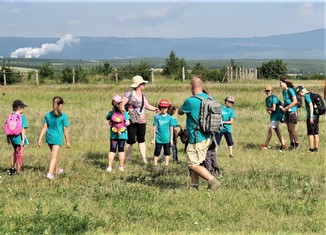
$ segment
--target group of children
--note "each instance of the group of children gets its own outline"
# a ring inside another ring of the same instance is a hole
[[[298,136],[296,130],[296,126],[298,122],[298,108],[304,103],[306,111],[306,124],[309,147],[308,151],[311,153],[318,152],[319,142],[319,115],[315,113],[311,97],[311,93],[303,86],[299,86],[295,88],[292,82],[286,79],[280,79],[280,86],[282,89],[282,95],[284,102],[280,101],[273,93],[272,86],[269,85],[265,87],[266,101],[266,110],[270,117],[270,122],[265,142],[259,147],[263,150],[268,149],[268,144],[271,139],[273,130],[274,130],[281,144],[280,150],[285,150],[287,147],[284,139],[281,133],[280,124],[284,122],[286,124],[290,139],[290,149],[296,149],[299,145]],[[302,102],[300,97],[303,97]]]
[[[64,101],[61,97],[57,96],[52,99],[53,110],[47,113],[44,118],[44,125],[41,131],[38,142],[38,146],[42,147],[42,140],[45,134],[46,136],[46,141],[51,151],[51,155],[48,172],[46,176],[49,180],[54,180],[54,174],[61,174],[65,171],[58,166],[58,155],[63,142],[63,136],[65,137],[67,149],[71,147],[68,128],[69,125],[68,116],[62,112]],[[24,114],[24,110],[27,105],[20,100],[15,100],[12,105],[13,112],[8,116],[5,125],[5,130],[7,138],[7,142],[13,146],[13,154],[11,158],[10,167],[7,174],[12,175],[19,174],[23,163],[23,154],[24,146],[28,144],[28,140],[26,134],[26,130],[28,127],[28,122]]]
[[[170,156],[172,151],[173,161],[178,161],[177,138],[181,129],[177,119],[174,116],[176,111],[176,107],[170,103],[166,98],[159,101],[158,107],[159,111],[154,117],[153,122],[153,138],[150,144],[154,144],[153,170],[154,172],[158,170],[158,165],[161,153],[163,148],[162,159],[165,169],[169,164]],[[110,148],[108,156],[108,164],[107,171],[110,172],[114,169],[112,165],[116,152],[118,147],[119,165],[119,171],[124,171],[125,154],[124,149],[125,142],[128,138],[127,126],[130,124],[128,112],[125,111],[122,103],[122,99],[119,95],[115,95],[112,99],[112,104],[113,108],[109,112],[106,117],[110,125]],[[223,136],[225,137],[228,147],[229,153],[229,157],[233,159],[233,147],[234,143],[232,137],[232,125],[235,117],[235,113],[232,107],[234,103],[234,96],[227,96],[222,107],[222,117],[223,127],[219,133],[214,137],[217,141],[213,141],[207,153],[206,159],[204,165],[211,173],[221,174],[216,158],[216,143],[219,145]],[[116,117],[118,113],[121,117],[117,122]]]

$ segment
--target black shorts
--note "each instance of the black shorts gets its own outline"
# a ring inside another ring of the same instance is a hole
[[[221,141],[223,134],[225,138],[228,146],[233,146],[234,144],[232,137],[232,134],[231,133],[223,132],[225,133],[219,132],[221,133],[217,133],[215,137],[216,137],[216,141],[219,146]]]
[[[312,122],[311,124],[309,119],[306,120],[307,131],[307,135],[318,135],[319,133],[319,117],[318,115],[316,119],[313,119],[313,124]]]
[[[124,152],[125,141],[127,140],[124,139],[110,139],[110,152],[114,152],[115,153],[118,148],[118,152],[121,153],[119,152]]]
[[[156,157],[160,156],[161,150],[163,146],[164,154],[165,156],[169,156],[170,154],[170,143],[161,144],[157,143],[155,143],[155,147],[154,156],[156,156]]]
[[[297,124],[298,120],[298,113],[296,112],[287,112],[286,111],[285,116],[284,122],[287,124],[291,123],[296,124]]]
[[[132,123],[127,127],[128,133],[128,138],[126,142],[129,144],[135,144],[136,142],[140,143],[144,143],[145,142],[146,124],[146,123],[139,124],[137,123]]]

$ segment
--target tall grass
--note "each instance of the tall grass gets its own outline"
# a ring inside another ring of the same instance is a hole
[[[308,151],[304,117],[304,110],[300,110],[300,119],[297,130],[299,134],[300,148],[294,151],[286,150],[282,152],[278,150],[279,145],[275,133],[270,143],[271,149],[262,152],[259,148],[265,138],[269,121],[269,117],[264,110],[264,85],[271,83],[275,88],[274,93],[279,96],[281,92],[277,81],[236,81],[231,84],[205,83],[206,90],[222,103],[226,95],[235,95],[236,118],[233,129],[235,159],[229,159],[226,144],[223,139],[217,156],[223,173],[221,189],[215,192],[209,192],[205,181],[200,181],[200,190],[196,192],[188,191],[189,178],[183,146],[178,143],[180,163],[171,162],[169,171],[151,173],[151,163],[146,167],[142,166],[137,146],[133,151],[132,162],[127,164],[125,174],[117,171],[117,160],[113,172],[108,174],[105,170],[107,165],[107,155],[109,148],[109,131],[105,116],[111,107],[111,97],[115,94],[123,94],[128,88],[130,81],[125,81],[117,85],[89,85],[19,86],[1,87],[0,116],[4,124],[6,116],[11,110],[11,104],[14,99],[21,99],[29,106],[24,110],[29,123],[27,134],[31,144],[25,148],[24,159],[25,165],[22,173],[18,176],[6,176],[12,152],[12,147],[6,144],[4,133],[0,135],[1,140],[0,177],[0,234],[7,234],[236,234],[277,234],[310,233],[325,234],[326,209],[325,204],[325,144],[326,132],[325,117],[320,118],[320,151],[311,155]],[[37,147],[37,140],[42,127],[42,121],[46,112],[51,110],[51,100],[54,95],[61,95],[65,100],[64,109],[70,119],[71,149],[62,148],[59,161],[66,173],[51,181],[46,180],[45,176],[48,167],[50,150],[44,144],[42,148]],[[150,102],[155,105],[163,98],[167,98],[178,107],[190,93],[189,84],[178,82],[168,83],[162,80],[158,80],[153,84],[146,85],[146,94]],[[151,143],[153,113],[147,112],[147,159],[152,159],[154,149]],[[322,81],[317,81],[302,82],[311,91],[322,93]],[[287,141],[289,136],[284,125],[281,130]],[[176,116],[181,124],[185,124],[185,116]]]

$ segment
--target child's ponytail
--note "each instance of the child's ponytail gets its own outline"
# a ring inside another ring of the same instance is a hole
[[[59,109],[59,105],[63,104],[64,102],[64,101],[61,97],[57,96],[56,95],[53,99],[53,110],[56,116],[60,116],[61,114],[61,110]]]

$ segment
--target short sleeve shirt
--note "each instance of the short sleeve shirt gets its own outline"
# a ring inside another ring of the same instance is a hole
[[[291,98],[296,96],[295,91],[293,88],[289,88],[285,90],[282,93],[282,94],[284,101],[284,106],[288,106],[291,102],[292,104],[292,99],[294,98]],[[297,112],[298,110],[297,106],[296,105],[292,107],[287,111],[290,112]]]
[[[186,123],[186,128],[188,132],[189,138],[189,143],[193,144],[196,143],[201,142],[211,137],[211,133],[204,133],[200,130],[196,130],[197,124],[198,126],[200,112],[201,100],[193,96],[192,96],[188,98],[184,101],[184,102],[180,108],[187,116]],[[207,98],[209,96],[205,93],[199,93],[197,95],[203,98]],[[197,141],[196,140],[196,135],[197,137]]]
[[[313,102],[312,101],[311,98],[310,93],[308,93],[304,95],[305,104],[306,114],[306,119],[310,119],[310,108],[309,104]],[[317,116],[313,114],[313,118],[316,118]]]
[[[112,131],[112,128],[110,128],[110,139],[128,139],[128,135],[127,128],[125,128],[125,131],[120,134],[120,135]],[[111,116],[113,115],[114,111],[110,110],[106,117],[106,120],[110,120]],[[126,112],[124,112],[124,118],[125,120],[129,120],[130,118],[128,113]]]
[[[172,117],[168,114],[164,115],[164,116],[161,114],[156,114],[154,117],[153,124],[156,128],[156,137],[155,142],[161,144],[171,143],[170,142],[171,137],[170,128],[173,124]]]
[[[22,141],[22,137],[21,134],[17,136],[8,136],[10,140],[13,145],[20,145]],[[23,115],[21,115],[22,121],[22,128],[27,129],[28,127],[28,122],[25,116]]]
[[[48,144],[61,146],[63,142],[64,128],[69,126],[69,122],[68,117],[65,113],[63,113],[59,116],[55,115],[54,111],[50,111],[52,112],[48,112],[45,116],[44,121],[47,125],[46,137],[46,141]]]
[[[231,117],[232,118],[234,119],[236,117],[235,114],[234,110],[230,107],[226,107],[225,105],[222,105],[222,121],[230,121]],[[221,131],[223,133],[231,133],[232,131],[232,125],[230,124],[223,124],[223,127]]]
[[[279,100],[276,95],[271,95],[266,98],[266,105],[268,108],[272,108],[274,103],[276,106],[276,108],[274,112],[273,110],[270,116],[270,121],[281,121],[283,117],[283,115],[279,107],[278,102],[279,104]]]

